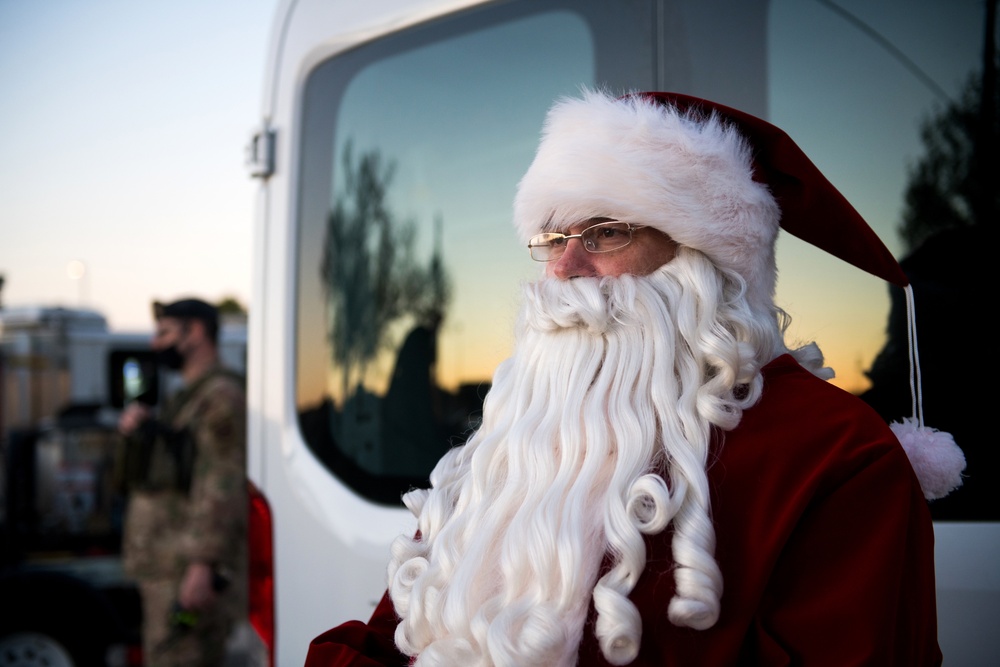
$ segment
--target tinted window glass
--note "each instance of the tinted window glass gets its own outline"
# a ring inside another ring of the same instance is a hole
[[[863,214],[897,258],[910,253],[898,235],[911,169],[924,153],[920,124],[958,95],[982,54],[982,9],[929,2],[738,2],[720,12],[717,3],[622,0],[613,2],[503,2],[391,35],[322,63],[309,77],[303,101],[299,222],[297,401],[303,435],[317,456],[353,488],[379,502],[394,503],[411,484],[422,484],[440,454],[473,427],[493,369],[509,352],[518,281],[538,274],[510,228],[510,207],[517,181],[531,160],[545,112],[555,98],[595,83],[615,90],[663,88],[705,97],[763,116],[786,130]],[[838,376],[833,382],[866,398],[889,420],[910,414],[906,366],[881,353],[889,349],[890,292],[882,282],[785,234],[779,241],[778,303],[792,315],[791,342],[817,340]],[[984,381],[932,373],[934,339],[950,343],[948,305],[973,308],[974,291],[960,287],[939,308],[922,306],[940,326],[937,334],[923,332],[928,423],[953,432],[972,460],[983,457],[960,438],[960,413],[932,393]],[[1000,503],[975,501],[952,517],[1000,512]],[[950,513],[941,502],[931,505],[940,517]],[[888,367],[890,379],[871,382]]]
[[[979,286],[989,282],[985,224],[976,227],[969,192],[975,179],[962,182],[977,142],[963,121],[979,114],[985,13],[984,4],[894,0],[877,3],[852,1],[802,3],[794,0],[774,0],[769,10],[769,101],[771,120],[787,131],[862,214],[901,263],[914,286],[926,424],[953,434],[969,463],[963,488],[929,506],[936,519],[1000,519],[1000,493],[990,479],[998,463],[996,449],[985,444],[971,415],[983,413],[992,390],[977,365],[956,362],[956,316],[980,310]],[[818,341],[838,375],[837,384],[865,398],[888,422],[912,415],[903,293],[785,234],[779,242],[779,301],[793,316],[793,337]],[[917,243],[906,242],[907,219],[957,222],[958,228],[939,231]],[[991,178],[979,179],[996,193],[996,171]],[[996,197],[990,224],[996,224]],[[947,115],[949,105],[960,111]]]
[[[311,76],[306,103],[307,149],[299,247],[298,401],[302,433],[320,458],[353,488],[377,501],[394,504],[412,484],[423,484],[436,460],[475,426],[493,369],[508,352],[517,280],[538,271],[511,233],[510,208],[516,183],[532,158],[542,118],[553,98],[596,82],[594,42],[587,21],[575,12],[557,10],[512,17],[469,16],[409,33],[326,63]]]

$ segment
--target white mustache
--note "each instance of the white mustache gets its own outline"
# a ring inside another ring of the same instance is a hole
[[[522,331],[532,330],[547,334],[563,329],[581,329],[594,335],[606,335],[617,327],[640,326],[640,320],[638,316],[643,309],[637,305],[637,295],[642,290],[654,290],[648,278],[625,275],[616,277],[582,278],[567,280],[549,278],[523,285]]]

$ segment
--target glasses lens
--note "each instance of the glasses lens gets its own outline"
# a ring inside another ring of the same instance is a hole
[[[621,222],[606,222],[592,226],[582,232],[581,237],[585,247],[589,252],[596,253],[610,252],[627,246],[632,241],[632,234],[630,224]]]
[[[557,259],[564,252],[566,245],[566,239],[564,235],[559,233],[544,233],[532,237],[529,241],[529,249],[532,259],[545,262]]]

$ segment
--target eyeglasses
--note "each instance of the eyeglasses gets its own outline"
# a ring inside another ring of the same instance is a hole
[[[529,241],[528,246],[532,259],[542,262],[556,261],[565,251],[568,240],[575,238],[581,239],[584,249],[591,253],[604,253],[614,251],[626,247],[631,243],[633,231],[638,228],[629,223],[617,221],[600,222],[585,229],[578,234],[567,235],[560,233],[544,233],[533,236]]]

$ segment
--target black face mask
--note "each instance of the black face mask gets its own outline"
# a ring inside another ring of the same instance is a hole
[[[183,367],[185,360],[178,350],[177,344],[174,344],[167,348],[157,351],[156,356],[158,363],[172,370],[179,370]]]

